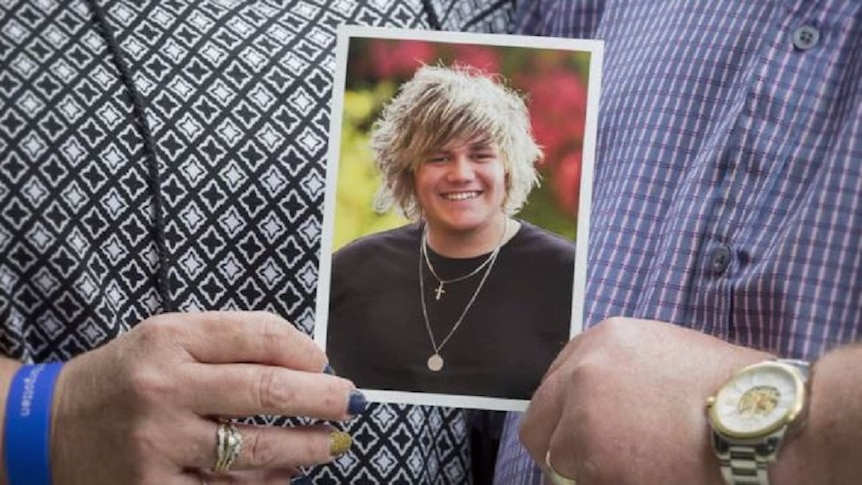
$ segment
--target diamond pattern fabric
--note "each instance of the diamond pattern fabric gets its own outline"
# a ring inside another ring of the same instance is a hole
[[[268,310],[284,316],[308,333],[312,328],[324,191],[329,109],[334,63],[335,27],[341,23],[448,30],[505,31],[511,11],[511,3],[486,0],[404,1],[110,1],[0,0],[0,347],[3,354],[26,361],[65,360],[109,342],[144,319],[159,312],[216,309]],[[356,439],[352,451],[331,465],[310,471],[316,483],[470,483],[464,412],[454,409],[373,404],[368,415],[346,426]],[[283,425],[285,418],[258,417],[257,422]]]

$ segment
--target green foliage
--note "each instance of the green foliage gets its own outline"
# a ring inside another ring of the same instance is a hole
[[[360,129],[376,117],[383,99],[389,99],[392,87],[380,86],[377,91],[362,90],[345,93],[344,109],[338,170],[338,180],[333,248],[335,250],[360,236],[396,227],[404,224],[407,220],[394,211],[379,215],[373,208],[373,200],[380,182],[368,144],[367,132]]]
[[[576,240],[577,221],[570,217],[561,210],[552,192],[544,184],[532,192],[527,202],[518,215],[518,217],[522,219],[556,233],[573,241]]]

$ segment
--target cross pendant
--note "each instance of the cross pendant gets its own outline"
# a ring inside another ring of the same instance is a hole
[[[442,294],[446,292],[443,288],[443,284],[441,281],[438,286],[435,290],[434,289],[435,293],[436,300],[440,300]]]

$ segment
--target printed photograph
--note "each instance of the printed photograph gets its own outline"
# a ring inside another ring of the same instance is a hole
[[[601,44],[596,41],[385,29],[345,26],[339,30],[331,120],[330,143],[315,334],[338,374],[352,380],[373,401],[523,411],[552,360],[580,327],[593,153],[594,128],[600,84]]]

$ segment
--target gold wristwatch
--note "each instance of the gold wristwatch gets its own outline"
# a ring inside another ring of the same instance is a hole
[[[809,363],[804,361],[779,359],[754,364],[735,373],[707,402],[707,413],[712,432],[712,444],[721,466],[722,474],[727,485],[769,485],[767,470],[769,464],[775,462],[784,440],[800,429],[807,415],[807,385],[809,374]]]

